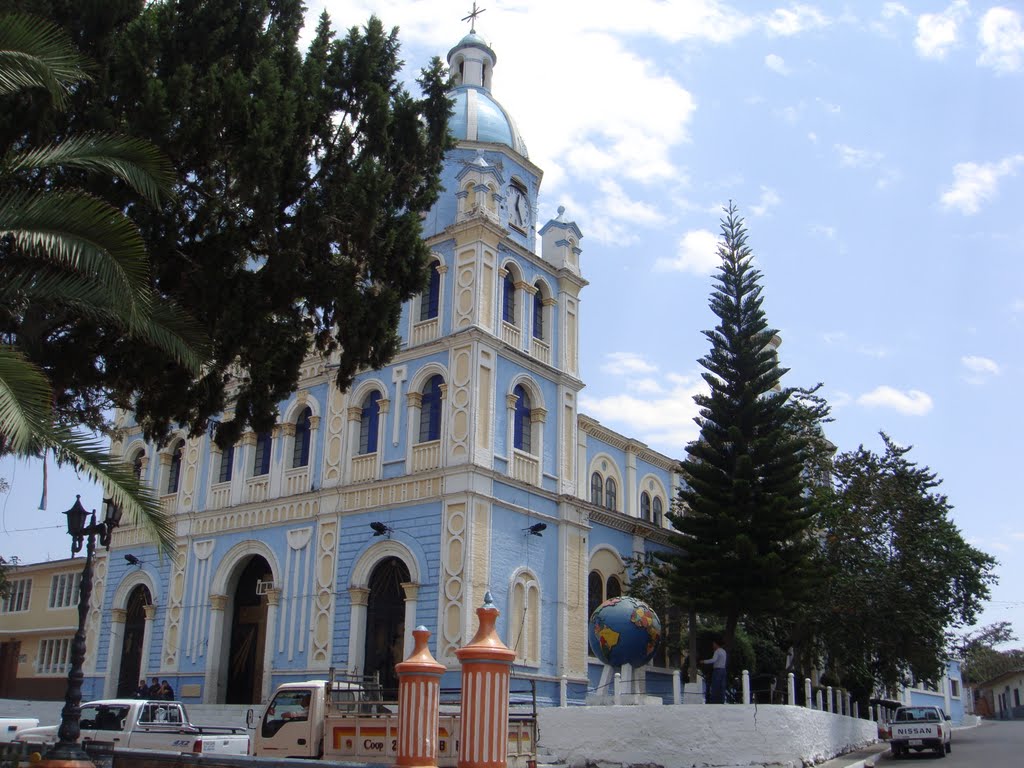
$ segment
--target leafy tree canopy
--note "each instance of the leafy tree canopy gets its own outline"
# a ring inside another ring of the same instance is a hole
[[[1009,671],[1024,668],[1024,649],[1018,648],[997,650],[996,646],[1009,644],[1019,639],[1013,634],[1011,622],[1003,621],[987,625],[978,629],[951,638],[951,653],[963,661],[963,675],[965,683],[977,685]]]
[[[428,251],[420,237],[420,215],[437,199],[442,158],[448,146],[448,78],[437,58],[420,76],[421,97],[413,96],[401,85],[398,30],[387,31],[378,18],[337,37],[325,13],[306,52],[297,47],[305,10],[299,0],[174,2],[46,0],[11,1],[73,31],[78,45],[97,62],[92,81],[69,92],[66,112],[54,110],[50,98],[24,94],[0,100],[0,153],[32,143],[41,134],[62,139],[74,132],[110,130],[149,140],[166,152],[178,174],[172,195],[157,210],[139,207],[127,185],[84,169],[64,172],[91,192],[105,197],[137,221],[152,258],[151,289],[177,301],[214,341],[214,357],[198,377],[159,348],[140,349],[104,318],[89,318],[70,327],[48,312],[34,320],[34,344],[27,344],[25,317],[7,317],[0,331],[18,342],[28,359],[51,376],[56,409],[64,420],[102,427],[111,406],[133,409],[149,437],[161,438],[177,422],[199,434],[217,414],[228,413],[216,436],[220,444],[232,444],[247,426],[267,430],[275,420],[277,403],[296,389],[301,361],[312,351],[334,354],[336,384],[345,388],[359,368],[382,366],[397,349],[396,327],[403,302],[423,288]]]

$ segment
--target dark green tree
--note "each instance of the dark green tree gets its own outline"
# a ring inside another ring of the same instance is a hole
[[[835,457],[832,488],[821,489],[818,503],[823,565],[828,575],[827,587],[817,600],[817,634],[827,654],[826,668],[842,680],[869,680],[889,689],[908,681],[910,675],[919,680],[937,679],[947,652],[947,631],[973,623],[989,594],[995,559],[968,544],[950,518],[951,507],[946,496],[936,491],[942,481],[928,467],[919,467],[906,457],[911,448],[899,447],[883,434],[885,450],[881,456],[863,447]]]
[[[1013,634],[1011,622],[1001,621],[952,638],[951,647],[952,655],[963,660],[963,678],[966,685],[977,685],[1006,672],[1024,667],[1024,649],[1019,648],[1002,650],[997,650],[996,645],[1005,645],[1019,639]]]
[[[337,38],[324,14],[305,54],[297,46],[305,15],[301,0],[193,0],[81,2],[74,0],[10,0],[74,31],[78,45],[98,63],[92,83],[73,92],[63,115],[36,97],[0,104],[0,151],[27,142],[40,128],[59,139],[71,131],[114,130],[151,141],[167,153],[179,176],[173,195],[159,210],[140,209],[121,184],[83,172],[74,181],[130,213],[142,230],[153,264],[151,287],[158,295],[174,298],[215,341],[214,359],[198,378],[158,349],[138,350],[112,325],[95,319],[58,332],[60,318],[39,318],[40,342],[31,349],[30,362],[52,374],[55,407],[67,419],[102,427],[111,405],[133,409],[149,437],[160,437],[176,422],[200,433],[214,416],[227,410],[235,417],[218,426],[218,442],[231,444],[247,425],[266,430],[275,420],[277,403],[295,389],[302,361],[313,352],[331,354],[336,384],[345,388],[359,368],[382,366],[397,349],[396,328],[403,302],[424,286],[428,251],[421,238],[420,216],[437,198],[442,158],[448,146],[448,76],[436,58],[418,80],[422,96],[412,96],[401,83],[397,29],[389,31],[375,18]],[[23,328],[15,319],[0,331],[16,338]]]
[[[730,204],[722,221],[721,260],[709,304],[720,323],[704,334],[711,344],[710,352],[700,360],[710,392],[696,397],[700,437],[689,446],[680,470],[685,483],[669,517],[681,535],[685,556],[675,559],[674,587],[682,603],[723,618],[726,648],[730,648],[741,616],[776,615],[804,597],[810,577],[808,566],[810,514],[803,491],[804,439],[788,427],[790,390],[778,388],[786,369],[780,368],[773,340],[777,332],[769,327],[762,306],[761,273],[752,266],[746,231],[734,205]]]

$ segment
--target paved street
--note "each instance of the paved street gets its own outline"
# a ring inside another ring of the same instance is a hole
[[[969,768],[1021,765],[1021,756],[1024,751],[1024,721],[985,721],[979,727],[953,732],[952,752],[942,764],[943,768]],[[904,760],[896,761],[890,755],[883,762],[901,762],[908,765],[918,762],[937,760],[938,756],[933,753],[912,754]]]

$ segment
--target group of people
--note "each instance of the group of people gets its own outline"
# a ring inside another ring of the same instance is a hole
[[[139,699],[162,700],[171,701],[175,699],[174,691],[166,679],[161,681],[156,677],[152,677],[152,684],[147,684],[145,678],[141,679],[135,693],[135,698]]]

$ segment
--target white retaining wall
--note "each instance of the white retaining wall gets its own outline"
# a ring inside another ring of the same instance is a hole
[[[668,705],[657,707],[632,706],[545,708],[538,710],[538,747],[548,760],[564,762],[575,768],[588,764],[609,768],[640,765],[667,768],[727,768],[756,765],[798,767],[818,763],[877,741],[877,727],[874,722],[795,706],[775,705]]]

